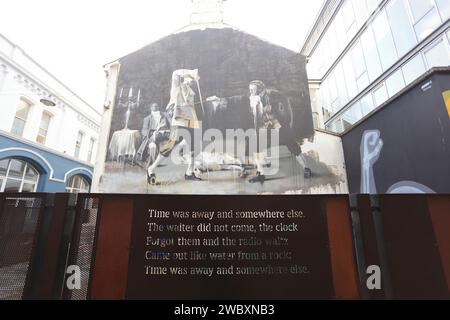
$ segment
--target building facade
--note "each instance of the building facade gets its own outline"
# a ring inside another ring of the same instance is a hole
[[[309,58],[307,67],[312,97],[317,102],[313,111],[316,125],[337,133],[344,132],[394,96],[429,70],[435,67],[450,66],[450,1],[446,0],[326,0],[313,27],[308,36],[301,52]]]
[[[30,57],[20,48],[0,34],[0,107],[1,111],[0,124],[0,192],[84,192],[89,191],[96,154],[101,118],[101,114],[74,93]]]

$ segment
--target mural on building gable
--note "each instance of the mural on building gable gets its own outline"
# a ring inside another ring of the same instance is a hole
[[[287,49],[273,45],[250,35],[230,28],[188,31],[169,36],[121,59],[115,106],[112,119],[105,170],[100,187],[101,192],[209,194],[248,194],[296,192],[300,193],[331,192],[347,192],[340,138],[314,132],[304,57]],[[330,143],[337,151],[332,162],[324,156]]]

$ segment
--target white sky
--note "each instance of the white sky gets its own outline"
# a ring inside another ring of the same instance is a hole
[[[23,49],[34,59],[54,75],[82,98],[100,111],[104,100],[105,80],[103,65],[124,56],[189,24],[191,8],[191,0],[1,0],[0,33]],[[298,52],[324,0],[229,0],[224,4],[225,22],[242,30]]]

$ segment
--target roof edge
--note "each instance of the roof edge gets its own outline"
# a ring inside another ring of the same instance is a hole
[[[310,55],[324,31],[328,26],[329,22],[330,22],[327,16],[328,15],[332,16],[342,0],[324,0],[324,1],[312,27],[310,29],[305,39],[301,48],[300,53],[308,57]],[[326,20],[325,23],[321,20]],[[314,38],[316,35],[316,39]]]
[[[107,63],[103,65],[103,69],[110,65],[116,63],[120,62],[120,60],[141,50],[152,44],[157,42],[169,36],[180,34],[184,32],[199,31],[203,31],[209,29],[213,29],[220,30],[219,25],[224,27],[221,29],[228,29],[236,31],[241,32],[247,35],[252,36],[271,45],[283,48],[297,54],[301,54],[301,52],[296,51],[279,44],[274,43],[259,36],[250,33],[244,30],[240,29],[236,27],[223,22],[218,24],[214,28],[213,24],[201,24],[195,25],[191,24],[183,26],[183,27],[178,29],[170,34],[163,37],[157,39],[129,53]],[[192,27],[192,29],[189,28]]]

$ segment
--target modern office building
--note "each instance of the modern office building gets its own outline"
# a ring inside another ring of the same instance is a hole
[[[78,96],[25,53],[22,49],[0,34],[0,179],[0,192],[88,192],[91,184],[101,119],[101,114]]]
[[[450,66],[450,1],[446,0],[326,0],[304,44],[301,52],[308,58],[307,68],[312,98],[312,104],[316,126],[338,133],[344,132],[394,96],[433,67]]]

